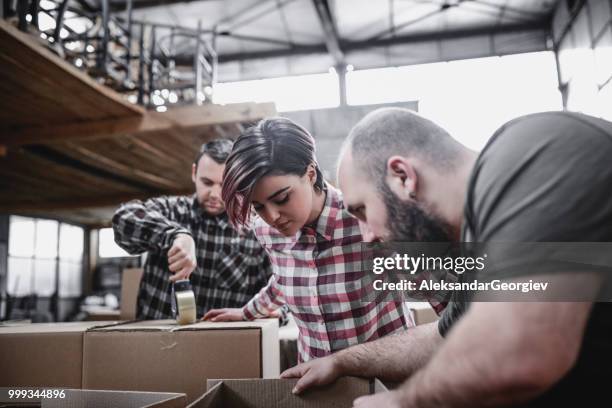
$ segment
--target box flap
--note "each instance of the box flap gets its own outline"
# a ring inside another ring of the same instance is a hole
[[[225,407],[239,408],[244,406],[248,406],[248,402],[240,399],[240,398],[236,393],[232,393],[221,381],[213,386],[204,394],[187,407],[188,408],[204,407],[205,408],[227,408]]]
[[[352,406],[352,402],[360,396],[369,394],[378,391],[386,391],[384,385],[377,380],[369,380],[353,377],[343,377],[330,385],[311,389],[298,396],[292,394],[292,390],[297,380],[293,379],[246,380],[211,380],[207,382],[209,390],[204,396],[187,408],[215,408],[225,406],[237,408],[336,408]]]
[[[119,325],[106,325],[94,328],[96,331],[181,331],[204,330],[213,330],[217,329],[224,330],[254,328],[258,329],[272,327],[278,328],[278,322],[274,319],[260,319],[255,321],[233,322],[205,322],[201,321],[190,325],[179,325],[175,320],[169,319],[164,320],[148,320],[127,322]]]
[[[183,408],[186,403],[186,394],[174,393],[144,392],[118,391],[93,390],[65,390],[65,398],[44,399],[42,402],[42,408],[52,408],[56,407],[69,408],[87,408],[91,407],[100,408]]]
[[[406,302],[406,304],[410,309],[413,315],[416,324],[419,325],[430,323],[438,320],[438,316],[431,306],[428,302]]]
[[[8,387],[13,386],[80,388],[82,384],[82,364],[83,342],[84,333],[91,328],[107,325],[109,323],[91,322],[76,322],[72,323],[53,323],[27,324],[19,326],[0,327],[0,386]]]
[[[381,392],[385,392],[389,390],[388,389],[378,378],[375,378],[371,383],[372,389],[371,387],[370,393],[373,394]]]
[[[83,388],[91,389],[178,392],[187,394],[188,402],[193,401],[206,391],[206,378],[261,378],[261,330],[255,327],[238,330],[150,330],[145,326],[136,326],[144,329],[127,330],[122,326],[86,332],[84,336],[83,357]]]
[[[143,273],[143,268],[125,268],[122,273],[121,291],[120,314],[120,320],[132,320],[136,318],[137,306],[137,300],[139,288]]]
[[[35,323],[16,326],[0,326],[0,335],[9,334],[24,334],[47,333],[67,333],[82,332],[96,328],[100,328],[119,323],[114,321],[101,323],[101,322],[90,321],[88,322],[49,323]]]

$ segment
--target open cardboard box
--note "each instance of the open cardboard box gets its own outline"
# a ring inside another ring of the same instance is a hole
[[[72,323],[50,323],[28,324],[9,326],[0,326],[0,387],[51,387],[82,388],[82,376],[83,336],[86,331],[100,326],[100,322],[76,322]],[[112,325],[117,322],[107,322]]]
[[[370,380],[354,377],[342,377],[332,384],[327,386],[310,389],[299,395],[295,395],[291,392],[297,380],[293,379],[273,379],[207,380],[208,390],[205,394],[188,406],[188,408],[322,408],[342,408],[351,407],[354,400],[360,396],[387,391],[386,387],[378,379]]]
[[[132,320],[136,319],[137,309],[137,301],[139,288],[143,273],[143,268],[127,268],[122,271],[120,311],[120,320]]]
[[[52,389],[57,392],[56,398],[9,398],[6,392],[0,394],[0,407],[30,407],[53,408],[57,407],[66,408],[184,408],[186,404],[186,397],[184,394],[172,393],[164,393],[117,391],[108,391],[65,389],[61,390],[57,389]],[[31,389],[34,391],[41,391],[41,389]]]
[[[206,392],[206,380],[210,378],[275,378],[279,376],[278,320],[274,319],[264,319],[252,322],[231,322],[223,323],[201,322],[181,327],[171,320],[104,324],[91,322],[46,324],[32,324],[10,327],[0,327],[0,387],[44,387],[182,393],[187,395],[187,404]]]
[[[57,407],[66,408],[183,408],[186,404],[186,398],[185,394],[175,393],[144,392],[122,391],[79,390],[65,390],[66,394],[66,398],[62,399],[51,399],[42,401],[42,408],[53,408]]]
[[[425,302],[406,302],[411,311],[413,315],[416,325],[420,325],[429,323],[437,321],[439,318],[438,316],[429,303]]]
[[[100,328],[85,333],[83,348],[83,379],[82,388],[87,389],[147,391],[185,393],[189,403],[205,392],[205,380],[212,378],[274,378],[279,376],[278,320],[274,319],[263,319],[251,322],[231,322],[223,323],[199,322],[191,325],[179,326],[172,320],[144,321]]]

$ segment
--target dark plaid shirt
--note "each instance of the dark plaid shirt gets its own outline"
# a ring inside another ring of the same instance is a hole
[[[203,211],[194,195],[153,198],[144,202],[136,200],[122,205],[112,218],[116,243],[132,255],[148,252],[138,298],[138,318],[157,319],[172,318],[170,274],[166,257],[175,236],[180,232],[193,236],[196,246],[197,267],[190,277],[196,299],[198,318],[212,308],[242,307],[265,285],[271,274],[270,262],[263,249],[250,231],[239,234],[229,223],[225,213],[219,216],[211,216]]]

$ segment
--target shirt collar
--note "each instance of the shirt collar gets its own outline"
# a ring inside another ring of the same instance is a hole
[[[305,233],[314,230],[319,235],[329,241],[333,238],[334,232],[336,225],[336,219],[342,205],[339,191],[325,183],[324,186],[324,191],[326,195],[322,211],[317,220],[315,226],[306,226],[301,229],[298,235],[298,239]]]
[[[196,194],[193,194],[192,199],[192,209],[196,217],[206,220],[214,222],[221,228],[227,228],[230,226],[228,217],[226,212],[221,213],[220,215],[214,216],[209,214],[203,210],[198,201]]]

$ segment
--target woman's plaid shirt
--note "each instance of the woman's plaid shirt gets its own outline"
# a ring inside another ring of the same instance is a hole
[[[226,215],[212,216],[203,211],[194,195],[162,197],[151,199],[144,202],[136,200],[122,205],[112,217],[116,243],[131,254],[148,253],[138,297],[138,318],[157,319],[173,318],[171,308],[171,284],[167,261],[167,252],[171,246],[174,238],[179,232],[192,235],[196,244],[197,269],[191,274],[190,279],[196,298],[198,318],[212,308],[242,307],[266,284],[271,274],[271,267],[267,255],[252,233],[239,234],[229,223]]]
[[[300,362],[321,357],[356,344],[366,342],[415,325],[410,313],[405,314],[401,302],[364,302],[361,290],[361,280],[365,272],[362,268],[361,236],[358,223],[344,208],[340,192],[329,186],[323,210],[314,228],[306,227],[293,237],[286,237],[257,217],[253,223],[256,236],[270,256],[274,272],[267,286],[243,308],[244,318],[251,319],[268,316],[286,303],[294,317],[299,329],[298,348]]]

